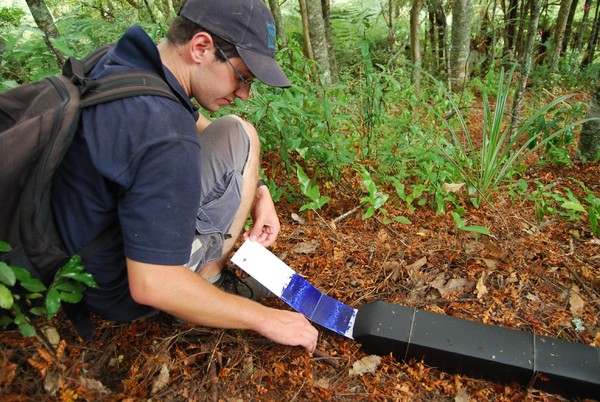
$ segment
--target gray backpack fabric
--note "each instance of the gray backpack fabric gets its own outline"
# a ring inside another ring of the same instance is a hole
[[[52,176],[60,164],[71,143],[77,129],[82,108],[122,98],[143,95],[163,96],[181,102],[161,77],[152,73],[130,72],[116,74],[97,80],[87,78],[88,73],[111,47],[106,45],[82,60],[72,58],[66,63],[62,74],[0,93],[0,239],[12,245],[12,252],[0,254],[0,260],[25,268],[48,285],[56,272],[69,258],[58,238],[50,207],[50,188]],[[112,228],[77,253],[84,258],[94,255],[113,236],[118,232],[118,228]]]

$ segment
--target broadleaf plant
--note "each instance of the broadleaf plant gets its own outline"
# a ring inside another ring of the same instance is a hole
[[[17,326],[23,336],[35,336],[37,332],[31,320],[35,316],[43,316],[49,320],[57,314],[63,302],[74,303],[80,302],[87,287],[97,287],[92,275],[84,272],[85,268],[81,261],[81,257],[76,255],[71,258],[67,263],[58,270],[52,283],[47,287],[38,279],[33,277],[27,269],[21,267],[8,265],[4,262],[0,262],[0,306],[2,310],[0,318],[0,326],[5,328],[12,324]],[[0,252],[8,252],[12,249],[6,242],[0,241]]]

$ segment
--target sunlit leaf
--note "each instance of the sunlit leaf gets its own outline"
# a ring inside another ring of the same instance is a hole
[[[96,287],[97,285],[92,275],[85,273],[70,273],[63,276],[82,283],[89,287]]]
[[[32,278],[28,279],[28,280],[21,282],[21,286],[30,292],[42,292],[46,290],[46,286],[38,279]]]
[[[585,209],[580,202],[576,201],[565,201],[561,206],[565,209],[576,211],[584,213],[587,211]]]
[[[83,292],[59,292],[60,294],[60,300],[63,301],[70,303],[77,303],[82,300],[83,296]]]
[[[24,323],[19,324],[19,330],[22,335],[28,337],[32,337],[36,335],[36,333],[35,329],[32,325],[27,322],[22,322]]]
[[[31,278],[31,274],[27,269],[20,267],[12,266],[11,268],[18,281],[23,282],[28,280]]]
[[[60,309],[60,295],[58,290],[51,288],[46,296],[45,303],[46,311],[48,319],[52,318]]]
[[[9,266],[4,262],[0,262],[0,283],[2,283],[5,285],[10,286],[14,286],[15,282],[16,282],[16,278],[14,273],[10,266]]]
[[[0,284],[0,308],[6,309],[10,309],[13,305],[14,301],[12,294],[12,292],[7,287],[2,284]]]
[[[396,220],[394,221],[404,224],[411,225],[412,223],[409,219],[403,216],[399,216],[393,219]]]

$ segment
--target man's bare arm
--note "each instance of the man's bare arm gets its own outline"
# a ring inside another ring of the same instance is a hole
[[[274,309],[242,297],[226,293],[183,266],[164,266],[147,264],[127,259],[129,285],[132,296],[136,302],[153,307],[194,324],[211,327],[253,330],[273,341],[282,344],[294,346],[302,346],[311,353],[315,350],[318,337],[318,332],[303,315],[290,311]]]

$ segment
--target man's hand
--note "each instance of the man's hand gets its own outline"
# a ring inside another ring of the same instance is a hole
[[[244,240],[250,239],[259,243],[265,247],[269,247],[275,242],[280,230],[280,224],[271,195],[267,186],[260,186],[256,190],[254,203],[251,210],[251,214],[254,222],[252,227],[242,235]]]
[[[318,331],[302,314],[285,310],[269,309],[269,319],[261,326],[255,329],[260,334],[273,341],[285,345],[294,346],[298,345],[304,347],[308,353],[313,353],[316,348],[318,337]]]

